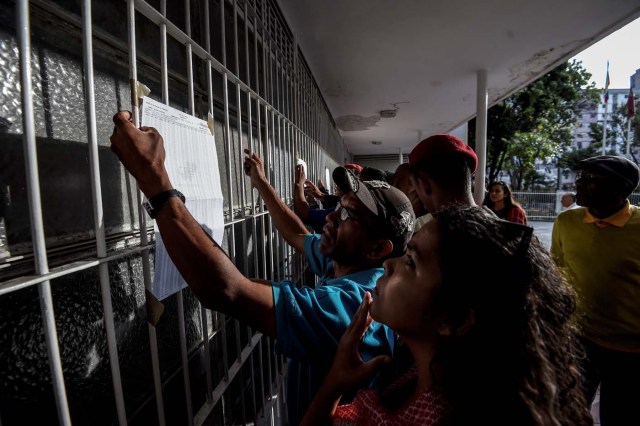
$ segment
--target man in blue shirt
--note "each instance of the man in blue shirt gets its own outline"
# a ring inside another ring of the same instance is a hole
[[[298,424],[329,367],[339,340],[361,302],[365,291],[373,289],[382,271],[383,260],[403,254],[413,230],[414,217],[410,202],[400,191],[381,181],[362,182],[342,167],[334,170],[333,179],[346,192],[335,211],[328,215],[322,235],[311,235],[299,219],[278,196],[265,177],[262,159],[248,151],[244,169],[267,206],[274,224],[288,243],[305,254],[311,268],[320,278],[320,285],[315,289],[305,287],[298,289],[293,282],[273,282],[245,277],[234,265],[217,243],[213,242],[189,213],[178,191],[174,189],[164,166],[165,154],[162,137],[154,128],[137,129],[131,122],[131,114],[125,110],[114,115],[115,130],[111,138],[111,148],[126,168],[136,179],[140,188],[153,206],[153,214],[168,252],[183,277],[204,306],[234,316],[267,335],[277,337],[278,351],[290,358],[287,388],[287,404],[290,424]],[[392,341],[387,337],[387,329],[380,325],[373,325],[364,336],[361,354],[364,360],[390,353]]]

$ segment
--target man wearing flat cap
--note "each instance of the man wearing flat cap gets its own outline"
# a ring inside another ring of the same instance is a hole
[[[600,385],[600,420],[602,425],[640,425],[640,292],[640,207],[630,204],[628,197],[636,188],[640,180],[640,172],[637,165],[624,157],[606,155],[589,158],[580,162],[581,170],[576,180],[576,199],[581,208],[564,211],[558,215],[553,228],[551,253],[557,264],[564,269],[578,296],[577,317],[587,357],[584,366],[586,396],[592,400]]]

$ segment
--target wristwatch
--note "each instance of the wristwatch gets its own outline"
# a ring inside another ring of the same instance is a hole
[[[144,208],[152,219],[155,219],[156,216],[161,207],[172,197],[179,197],[185,204],[185,197],[179,190],[175,189],[171,189],[159,193],[147,200],[142,204]]]

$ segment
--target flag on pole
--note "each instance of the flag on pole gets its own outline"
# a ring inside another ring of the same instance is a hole
[[[604,92],[604,103],[606,104],[608,103],[609,93],[608,89],[609,87],[610,82],[609,73],[609,61],[607,61],[607,66],[605,83]]]
[[[633,90],[633,77],[630,85],[630,89],[627,101],[627,116],[628,118],[632,118],[635,114],[635,102]]]

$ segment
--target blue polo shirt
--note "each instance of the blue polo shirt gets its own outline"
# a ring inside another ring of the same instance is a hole
[[[334,211],[335,207],[324,209],[309,209],[306,224],[312,227],[315,232],[320,233],[322,232],[322,230],[326,223],[326,216]]]
[[[365,291],[372,291],[378,278],[383,274],[383,268],[372,268],[337,278],[333,278],[332,261],[319,252],[320,235],[310,234],[305,237],[305,250],[308,264],[312,272],[320,277],[320,281],[315,289],[309,287],[297,288],[292,281],[272,282],[275,309],[277,338],[276,350],[289,358],[287,378],[287,404],[289,425],[299,424],[312,400],[323,381],[332,363],[339,341],[363,299]],[[360,347],[360,354],[365,362],[378,355],[392,353],[393,340],[392,332],[385,326],[374,321],[367,331]]]

